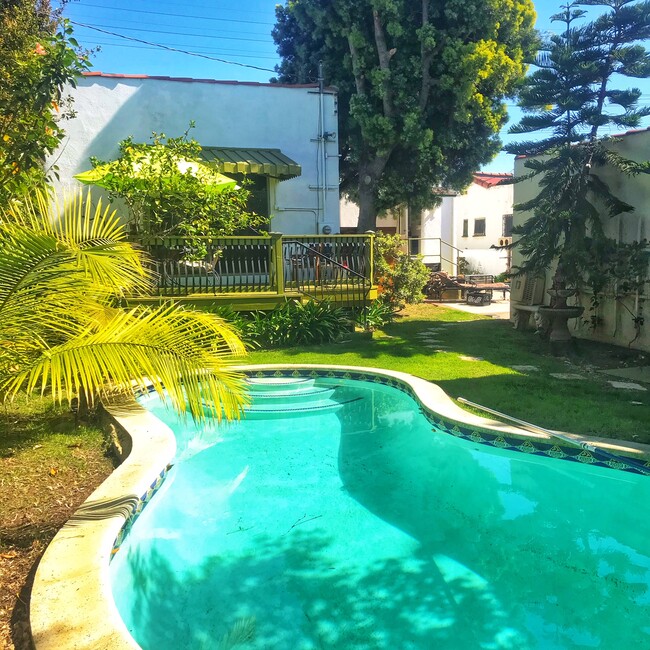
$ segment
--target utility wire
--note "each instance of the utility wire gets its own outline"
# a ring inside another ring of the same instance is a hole
[[[87,46],[95,45],[109,47],[116,47],[136,49],[147,50],[154,50],[158,48],[156,47],[136,44],[126,44],[115,41],[116,40],[111,41],[107,40],[105,41],[97,40],[88,41]],[[276,57],[256,55],[248,55],[230,51],[226,52],[213,51],[208,48],[202,48],[199,46],[195,49],[207,50],[201,53],[216,55],[232,55],[241,58],[248,58],[259,59],[276,60]],[[175,44],[164,44],[170,46]],[[177,45],[184,45],[182,44],[176,44]]]
[[[195,52],[180,49],[127,36],[75,21],[69,21],[74,25],[97,31],[106,34],[124,39],[163,49],[170,51],[206,59],[232,65],[263,71],[276,73],[276,70],[238,62],[231,61]]]
[[[130,28],[121,26],[105,25],[98,25],[97,27],[113,29],[120,29],[130,31],[153,33],[162,34],[170,34],[178,36],[190,36],[196,38],[204,38],[222,40],[230,40],[254,42],[268,43],[270,39],[258,39],[222,36],[205,36],[202,34],[178,32],[174,31],[156,30],[140,28]],[[88,27],[88,26],[81,23],[76,23],[70,20],[73,24],[77,24]],[[196,29],[201,29],[197,27]]]
[[[89,7],[109,10],[110,12],[119,11],[151,15],[156,15],[180,18],[196,18],[204,21],[227,22],[248,24],[270,26],[274,24],[266,22],[209,17],[202,15],[180,14],[165,12],[150,11],[115,7],[108,7],[99,5],[84,3],[83,8]]]

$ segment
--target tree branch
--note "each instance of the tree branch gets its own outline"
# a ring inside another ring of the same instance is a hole
[[[384,113],[385,117],[392,118],[395,114],[389,77],[390,75],[390,60],[397,50],[395,49],[388,50],[382,24],[377,10],[373,10],[374,34],[378,55],[380,68],[385,74],[383,82],[383,89],[382,98]]]
[[[348,44],[351,56],[353,73],[354,76],[357,94],[362,96],[366,95],[365,84],[365,80],[361,68],[358,51],[352,37],[352,34],[348,34]]]
[[[433,51],[427,47],[427,28],[429,23],[428,0],[422,0],[422,32],[421,55],[422,77],[419,106],[421,112],[427,107],[429,93],[431,86],[430,68],[433,56]]]

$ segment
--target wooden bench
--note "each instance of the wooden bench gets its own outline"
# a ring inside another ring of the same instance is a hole
[[[511,302],[512,320],[515,328],[519,330],[529,329],[531,316],[537,314],[539,307],[543,306],[545,278],[544,276],[536,276],[528,274],[523,276],[516,276],[511,279]]]

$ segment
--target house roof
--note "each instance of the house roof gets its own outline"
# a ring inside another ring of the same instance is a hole
[[[280,149],[240,148],[202,147],[201,159],[210,164],[215,166],[219,171],[227,174],[231,173],[259,174],[273,177],[284,180],[301,175],[301,166],[283,153]]]
[[[205,79],[186,77],[175,77],[155,75],[135,74],[107,73],[99,71],[89,71],[81,74],[85,77],[94,77],[124,79],[142,79],[163,81],[193,83],[214,84],[246,86],[299,89],[318,89],[318,84],[289,84],[262,82],[227,80]],[[325,87],[323,91],[331,93],[337,93],[336,88],[330,87]]]
[[[512,179],[513,175],[512,173],[498,173],[478,172],[473,174],[474,182],[483,187],[488,188],[498,185],[506,179]]]

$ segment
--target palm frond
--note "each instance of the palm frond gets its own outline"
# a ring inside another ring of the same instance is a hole
[[[193,418],[201,420],[208,415],[217,419],[237,417],[245,401],[244,381],[240,374],[228,369],[224,356],[245,355],[244,345],[222,319],[211,314],[189,311],[172,305],[153,310],[138,308],[128,311],[116,310],[112,318],[100,329],[83,331],[76,337],[56,346],[44,350],[0,383],[0,391],[12,396],[20,390],[50,392],[56,401],[69,400],[82,391],[90,404],[96,396],[112,394],[115,390],[133,392],[137,389],[146,390],[150,385],[180,413],[190,412]]]

